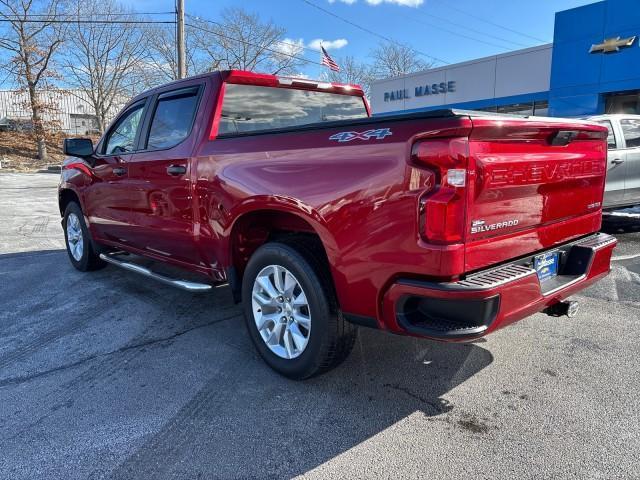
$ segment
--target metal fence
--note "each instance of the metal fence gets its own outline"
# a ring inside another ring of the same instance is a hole
[[[85,135],[97,132],[97,122],[91,105],[85,92],[78,90],[55,90],[40,91],[40,100],[47,105],[42,119],[53,128],[57,128],[68,134],[75,135]],[[27,92],[16,90],[0,90],[0,124],[22,125],[29,129],[31,122],[31,114]],[[109,111],[107,121],[111,120],[118,112],[127,100],[123,99]]]

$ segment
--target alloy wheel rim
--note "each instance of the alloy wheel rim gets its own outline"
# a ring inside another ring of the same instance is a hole
[[[74,213],[70,213],[67,219],[66,225],[68,246],[72,256],[76,261],[80,261],[83,255],[83,237],[82,230],[78,216]]]
[[[254,320],[259,333],[263,341],[272,352],[281,358],[292,359],[302,354],[308,344],[311,327],[311,313],[306,295],[300,283],[290,271],[280,265],[270,265],[263,268],[255,278],[252,293],[252,308]]]

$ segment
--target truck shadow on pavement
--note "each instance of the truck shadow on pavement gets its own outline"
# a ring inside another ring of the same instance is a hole
[[[31,452],[51,452],[49,469],[67,478],[288,478],[305,473],[352,450],[367,440],[376,444],[376,435],[418,414],[427,439],[429,422],[447,422],[451,427],[482,434],[487,428],[485,420],[465,413],[445,399],[447,393],[492,363],[492,353],[476,344],[443,344],[362,329],[353,353],[341,366],[327,374],[304,382],[289,381],[270,370],[258,357],[246,333],[240,308],[232,303],[228,288],[218,288],[211,294],[199,296],[171,289],[112,267],[90,274],[81,274],[70,267],[64,251],[0,256],[0,276],[16,287],[0,293],[8,311],[0,326],[7,336],[0,339],[0,401],[14,414],[5,426],[4,455],[20,459],[7,471],[27,475]],[[20,330],[27,332],[18,339],[14,333]],[[25,275],[33,276],[39,282],[29,282]],[[73,292],[73,302],[68,301],[69,292]],[[17,398],[12,389],[21,389]]]
[[[164,477],[193,478],[200,474],[204,478],[290,478],[307,472],[331,460],[412,415],[419,415],[479,434],[488,429],[483,420],[456,411],[454,406],[441,397],[491,363],[492,357],[488,351],[475,345],[444,345],[417,341],[364,330],[352,355],[341,367],[328,374],[302,383],[289,381],[272,372],[251,352],[244,350],[225,360],[224,366],[158,431],[148,436],[132,455],[113,472],[111,478],[160,478]],[[232,326],[239,336],[246,334],[238,323]]]

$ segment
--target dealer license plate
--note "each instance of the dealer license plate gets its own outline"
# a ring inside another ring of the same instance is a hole
[[[541,283],[542,282],[551,278],[557,276],[559,263],[559,252],[549,252],[534,257],[534,269],[535,269]]]

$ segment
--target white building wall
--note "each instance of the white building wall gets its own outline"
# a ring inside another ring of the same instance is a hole
[[[550,89],[551,66],[552,56],[552,44],[496,57],[495,98],[545,91]]]
[[[499,55],[428,70],[395,78],[373,82],[371,88],[371,105],[374,114],[470,102],[545,91],[549,91],[551,68],[552,43]],[[439,86],[443,83],[454,82],[453,89],[446,88],[447,92],[420,96],[415,96],[415,88],[435,84]],[[385,93],[402,91],[400,100],[385,99]]]
[[[78,90],[50,90],[41,92],[42,101],[52,105],[49,114],[45,115],[45,121],[55,123],[67,134],[83,134],[91,128],[87,124],[84,128],[81,124],[83,119],[90,120],[93,116],[93,109],[85,93]],[[4,118],[30,121],[31,117],[27,92],[15,90],[0,90],[0,123]],[[108,121],[112,119],[126,103],[126,99],[124,99],[111,109]]]

